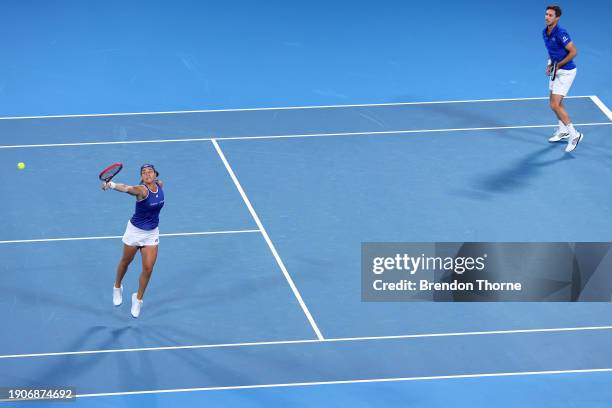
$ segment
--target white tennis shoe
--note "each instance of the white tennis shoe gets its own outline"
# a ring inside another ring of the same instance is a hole
[[[557,128],[553,135],[547,140],[552,143],[558,142],[564,139],[568,139],[569,137],[569,132],[566,130],[561,130],[561,128]]]
[[[140,314],[143,301],[137,299],[137,293],[133,293],[132,296],[132,300],[131,313],[134,318],[138,318]]]
[[[571,152],[576,148],[578,144],[583,138],[583,134],[579,132],[576,132],[575,136],[573,136],[569,139],[568,144],[565,150],[565,152]]]
[[[121,288],[117,288],[113,287],[113,302],[114,306],[120,306],[122,303],[122,296],[123,286],[119,287]]]

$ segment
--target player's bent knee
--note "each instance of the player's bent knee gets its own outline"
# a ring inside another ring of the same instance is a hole
[[[123,258],[120,260],[120,264],[123,266],[127,267],[132,262],[133,258]]]

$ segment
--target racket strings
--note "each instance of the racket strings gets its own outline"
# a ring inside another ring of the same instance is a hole
[[[102,171],[99,176],[100,179],[104,181],[108,182],[116,175],[120,172],[123,166],[120,164],[115,164]]]

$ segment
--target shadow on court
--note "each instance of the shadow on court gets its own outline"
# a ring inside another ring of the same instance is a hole
[[[574,160],[576,156],[564,152],[559,144],[549,144],[527,155],[498,170],[491,170],[489,173],[476,176],[472,182],[473,189],[468,191],[457,191],[453,194],[471,199],[486,200],[492,199],[494,195],[505,194],[509,194],[532,187],[531,184],[546,168],[554,168],[554,166],[566,161]]]
[[[529,187],[529,182],[540,174],[543,169],[561,162],[574,159],[574,156],[563,152],[559,155],[559,146],[551,144],[530,154],[523,158],[514,162],[509,166],[491,174],[479,177],[476,182],[476,188],[481,191],[494,194],[498,193],[511,193],[517,190]],[[554,157],[546,158],[555,152]]]

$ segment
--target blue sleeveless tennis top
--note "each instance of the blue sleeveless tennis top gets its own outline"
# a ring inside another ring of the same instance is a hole
[[[135,227],[145,230],[152,230],[159,226],[159,214],[164,204],[164,194],[162,189],[156,182],[157,188],[157,192],[153,192],[145,185],[148,191],[147,197],[143,200],[136,202],[135,212],[130,221]]]

